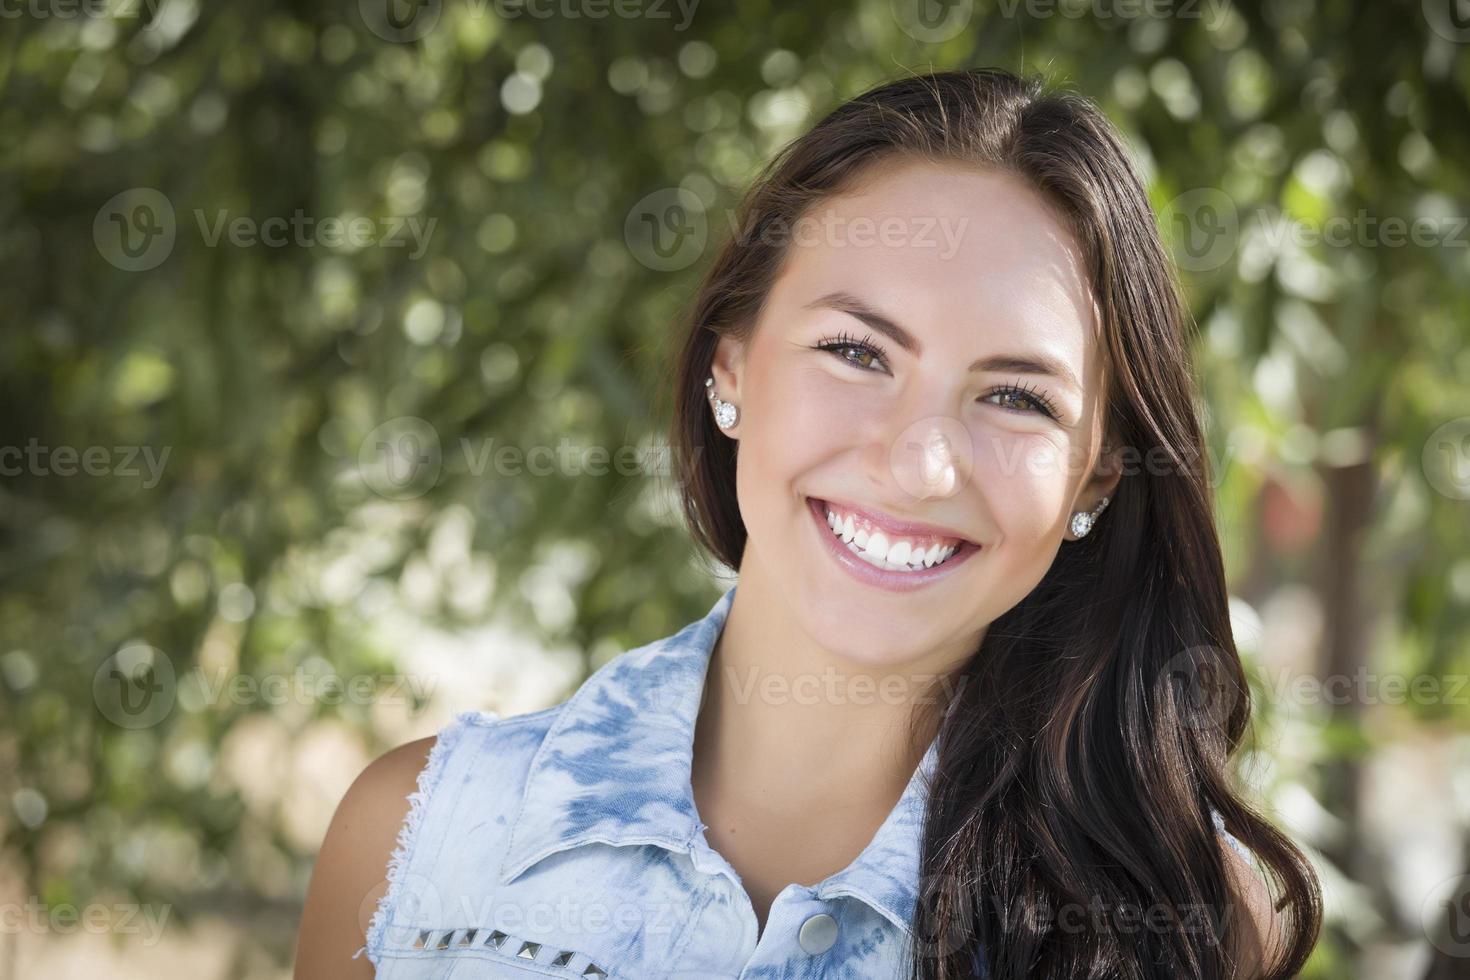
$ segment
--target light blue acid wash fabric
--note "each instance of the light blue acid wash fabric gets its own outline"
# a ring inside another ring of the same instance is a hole
[[[775,898],[759,937],[753,908],[734,868],[708,844],[693,801],[690,777],[694,731],[708,664],[736,592],[732,585],[705,615],[671,636],[620,654],[595,672],[566,703],[507,719],[477,711],[462,713],[441,731],[422,773],[388,870],[389,887],[379,902],[362,950],[376,966],[378,980],[469,980],[534,977],[676,980],[906,977],[917,886],[926,785],[937,760],[937,743],[931,743],[898,803],[851,865],[813,886],[790,884]]]

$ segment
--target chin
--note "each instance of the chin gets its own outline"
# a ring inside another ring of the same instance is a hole
[[[818,600],[821,611],[808,628],[811,636],[826,650],[855,670],[900,670],[920,660],[929,647],[913,628],[912,620],[884,616],[870,604],[865,604],[860,596],[849,596],[845,598]]]

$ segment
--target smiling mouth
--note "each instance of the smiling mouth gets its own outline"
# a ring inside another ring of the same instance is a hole
[[[813,516],[826,525],[833,542],[876,570],[903,575],[920,575],[944,569],[979,549],[979,545],[966,539],[952,536],[929,534],[899,534],[887,529],[877,527],[863,517],[839,505],[834,505],[818,498],[807,498]]]

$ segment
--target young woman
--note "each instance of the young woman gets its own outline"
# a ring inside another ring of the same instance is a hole
[[[505,720],[477,711],[372,763],[344,798],[320,853],[301,926],[297,978],[587,977],[1246,978],[1294,976],[1320,930],[1320,887],[1303,853],[1235,794],[1227,762],[1247,726],[1250,701],[1232,635],[1181,302],[1142,185],[1116,132],[1090,101],[999,70],[972,70],[903,78],[843,104],[782,152],[756,183],[695,301],[674,377],[674,444],[692,537],[739,576],[699,621],[606,663],[564,705]]]

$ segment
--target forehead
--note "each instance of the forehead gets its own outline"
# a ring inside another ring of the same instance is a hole
[[[850,190],[817,203],[805,216],[792,238],[779,289],[798,305],[832,290],[846,290],[883,309],[921,338],[943,345],[953,342],[956,355],[973,353],[976,336],[1003,338],[1021,333],[1064,356],[1081,371],[1099,319],[1095,300],[1088,284],[1084,256],[1061,215],[1019,176],[957,165],[905,160],[877,165]]]

